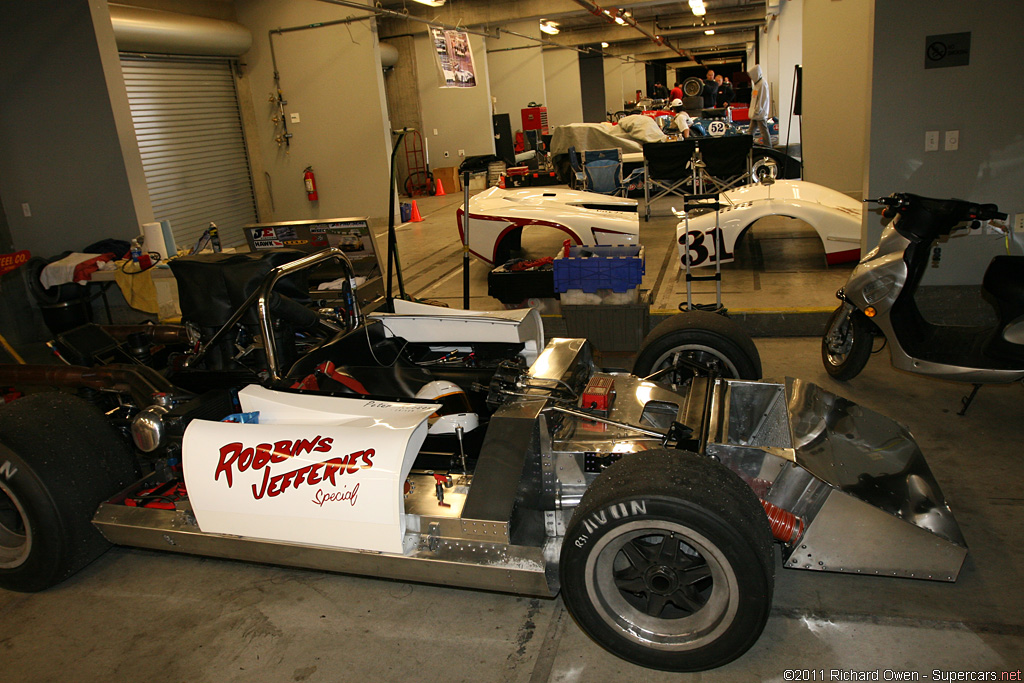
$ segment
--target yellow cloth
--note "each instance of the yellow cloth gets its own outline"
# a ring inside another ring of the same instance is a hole
[[[152,275],[153,268],[140,272],[136,264],[132,262],[118,261],[118,269],[115,273],[115,280],[129,306],[137,310],[152,314],[159,314],[159,309],[156,290]],[[127,273],[122,267],[127,268]]]

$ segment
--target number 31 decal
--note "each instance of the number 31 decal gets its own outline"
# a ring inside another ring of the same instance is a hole
[[[715,245],[719,243],[722,247],[720,261],[725,262],[733,260],[734,254],[726,250],[721,229],[713,228],[704,232],[693,230],[687,232],[685,236],[687,240],[691,267],[714,264],[716,251]],[[681,255],[681,262],[685,267],[685,250]],[[678,244],[683,245],[684,236],[680,236]]]

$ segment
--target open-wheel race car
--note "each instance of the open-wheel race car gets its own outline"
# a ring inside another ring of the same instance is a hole
[[[608,651],[642,666],[681,671],[717,667],[743,654],[759,637],[770,611],[776,565],[772,542],[781,544],[784,567],[955,580],[967,551],[956,523],[913,438],[898,424],[805,382],[757,383],[761,365],[752,342],[726,319],[709,313],[685,313],[656,328],[637,357],[639,376],[598,370],[584,339],[544,339],[540,318],[532,309],[492,313],[452,310],[399,300],[364,316],[350,295],[345,309],[315,310],[298,303],[304,269],[326,261],[348,264],[340,248],[305,256],[273,251],[250,256],[182,258],[172,262],[181,292],[184,326],[81,327],[59,336],[55,346],[68,365],[1,367],[0,382],[64,387],[19,398],[0,412],[0,588],[33,592],[55,585],[94,559],[112,544],[540,596],[561,594],[579,626]]]

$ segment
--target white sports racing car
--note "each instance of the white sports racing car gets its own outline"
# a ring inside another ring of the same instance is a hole
[[[639,224],[636,200],[595,193],[544,187],[509,190],[493,187],[470,198],[469,247],[471,253],[490,264],[499,265],[507,261],[511,253],[521,248],[523,229],[528,226],[541,226],[562,232],[577,245],[599,246],[639,244]],[[466,242],[463,221],[464,209],[461,205],[456,212],[461,241]]]

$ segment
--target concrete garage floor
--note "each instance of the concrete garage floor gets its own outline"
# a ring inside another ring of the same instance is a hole
[[[1021,386],[983,388],[966,417],[955,416],[964,387],[895,372],[880,353],[858,378],[844,386],[829,379],[820,365],[817,338],[757,339],[767,378],[797,375],[907,424],[917,439],[958,520],[971,552],[956,584],[787,570],[777,564],[774,606],[764,635],[744,657],[718,670],[687,676],[641,669],[612,657],[590,641],[566,613],[560,599],[545,600],[120,548],[115,548],[65,583],[34,596],[0,591],[0,680],[19,682],[141,680],[170,681],[350,681],[354,680],[485,681],[784,681],[790,669],[919,672],[923,681],[935,671],[1017,671],[1024,663],[1024,463],[1021,459]]]
[[[872,358],[864,373],[846,385],[832,381],[821,367],[818,337],[757,338],[766,378],[801,377],[906,424],[913,432],[953,510],[971,550],[955,584],[783,570],[778,559],[773,610],[762,638],[740,659],[718,670],[690,675],[668,674],[635,667],[604,652],[579,630],[558,599],[546,600],[120,548],[115,548],[65,583],[37,595],[0,592],[0,680],[17,682],[141,680],[170,681],[333,681],[372,680],[465,681],[789,681],[787,671],[800,670],[806,680],[835,680],[832,670],[878,673],[878,679],[954,680],[948,671],[996,672],[996,680],[1020,680],[1024,649],[1024,467],[1022,460],[1021,385],[983,388],[965,417],[955,414],[968,387],[893,371],[885,351]],[[461,259],[453,214],[460,196],[417,200],[428,221],[398,228],[408,287],[414,293],[461,304]],[[726,305],[736,312],[772,308],[778,324],[798,311],[834,309],[833,293],[849,270],[805,264],[798,275],[759,270],[754,260],[726,275]],[[679,299],[671,250],[674,219],[657,219],[640,227],[648,256],[644,286],[656,290],[656,305],[670,313]],[[473,309],[500,306],[486,296],[486,266],[473,260]],[[610,365],[629,366],[625,353],[605,360]],[[555,334],[559,319],[549,315],[544,324]],[[765,240],[780,236],[768,228]]]

